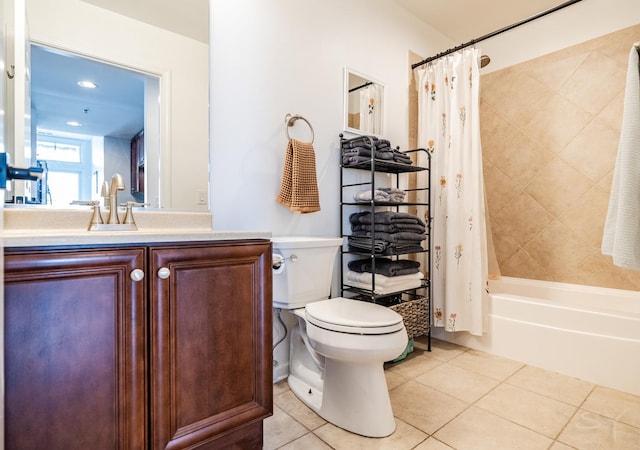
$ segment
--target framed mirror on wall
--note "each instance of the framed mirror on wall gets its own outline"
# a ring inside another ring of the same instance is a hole
[[[65,208],[74,200],[100,200],[102,183],[116,173],[121,173],[128,188],[118,196],[121,202],[131,201],[152,204],[152,199],[159,199],[159,174],[145,178],[145,160],[156,161],[159,157],[158,135],[160,126],[159,77],[33,43],[30,46],[31,80],[31,125],[32,129],[30,163],[44,169],[44,177],[34,182],[26,202]],[[140,155],[133,156],[134,144],[144,129],[148,136]]]
[[[345,66],[344,73],[344,130],[350,132],[357,134],[384,135],[385,129],[385,116],[384,85],[372,77],[356,71]]]
[[[195,0],[193,9],[177,18],[172,0],[139,0],[133,2],[106,0],[7,0],[22,6],[15,14],[16,31],[12,33],[14,54],[11,62],[16,68],[12,92],[16,98],[10,108],[6,107],[5,123],[16,124],[11,133],[16,141],[7,148],[18,149],[11,163],[17,167],[35,166],[40,159],[46,160],[49,188],[30,182],[13,183],[12,191],[4,196],[16,208],[44,205],[59,208],[68,207],[69,199],[90,200],[100,196],[101,180],[109,181],[116,172],[124,177],[127,194],[122,193],[124,201],[129,196],[154,208],[194,211],[208,211],[209,175],[209,71],[208,0]],[[62,99],[66,91],[83,89],[76,82],[94,75],[98,87],[84,91],[83,99]],[[135,88],[116,91],[109,88],[122,83],[122,73],[134,80]],[[136,121],[106,129],[115,119],[124,119],[131,111],[137,115]],[[78,186],[71,194],[54,187],[56,175],[61,187]],[[135,106],[114,104],[121,97],[136,101]],[[92,69],[69,73],[74,66],[90,64]],[[103,158],[85,149],[90,142],[92,149],[103,150]],[[52,60],[67,72],[67,77],[48,63]],[[50,87],[56,80],[68,87]],[[90,130],[92,122],[103,130]],[[61,107],[68,102],[69,109]]]

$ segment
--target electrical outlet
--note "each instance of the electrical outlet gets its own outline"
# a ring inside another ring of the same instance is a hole
[[[198,190],[197,193],[197,204],[200,205],[207,205],[208,203],[208,195],[207,191],[203,190]]]

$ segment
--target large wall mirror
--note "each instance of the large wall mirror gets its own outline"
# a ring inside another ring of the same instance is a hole
[[[6,201],[66,207],[74,200],[101,200],[102,184],[115,173],[120,173],[129,188],[119,194],[119,200],[153,204],[153,199],[159,199],[159,178],[156,173],[146,178],[146,160],[158,160],[160,123],[159,96],[159,77],[135,71],[33,43],[28,43],[30,58],[31,152],[29,156],[31,166],[43,167],[44,175],[41,180],[28,183],[25,195],[21,197],[11,196]]]
[[[187,0],[191,18],[175,17],[171,0],[142,0],[135,2],[115,0],[26,0],[24,7],[25,24],[15,23],[15,44],[16,78],[23,78],[24,102],[16,95],[17,108],[10,108],[9,134],[17,135],[14,148],[7,147],[16,166],[42,166],[48,175],[39,182],[18,182],[6,196],[7,202],[67,207],[70,200],[101,199],[101,184],[118,172],[124,177],[126,188],[118,198],[123,201],[133,200],[146,203],[152,207],[185,210],[207,210],[209,189],[208,108],[209,57],[208,44],[208,0]],[[19,38],[23,36],[24,62],[22,71]],[[81,87],[80,81],[93,81],[98,87]],[[25,124],[20,118],[20,103],[24,103]]]
[[[380,82],[369,76],[349,68],[344,68],[344,126],[345,130],[357,134],[384,135],[385,119],[384,108],[384,85]]]

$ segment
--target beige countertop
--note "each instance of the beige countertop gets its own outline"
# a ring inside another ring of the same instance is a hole
[[[271,239],[271,233],[266,231],[217,231],[212,229],[212,215],[207,212],[187,212],[160,210],[133,210],[138,231],[87,231],[92,212],[87,208],[69,209],[30,208],[5,208],[3,214],[4,225],[2,236],[3,247],[48,246],[123,244],[225,240],[262,239]]]

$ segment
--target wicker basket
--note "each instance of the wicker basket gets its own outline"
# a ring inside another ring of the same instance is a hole
[[[426,334],[429,329],[428,298],[420,298],[407,301],[394,305],[388,307],[402,316],[409,339]]]

